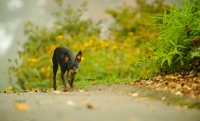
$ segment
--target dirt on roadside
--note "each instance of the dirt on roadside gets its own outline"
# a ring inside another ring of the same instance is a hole
[[[171,93],[167,91],[158,90],[144,87],[144,86],[133,85],[127,84],[117,84],[115,85],[99,85],[91,86],[83,88],[82,89],[86,91],[109,91],[116,92],[116,93],[129,95],[135,97],[142,98],[146,98],[163,101],[169,105],[178,105],[182,106],[186,108],[195,108],[200,109],[200,99],[196,99],[188,97],[181,95],[177,95],[173,93]]]

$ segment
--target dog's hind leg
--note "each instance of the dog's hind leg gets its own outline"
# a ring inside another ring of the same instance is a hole
[[[55,52],[54,53],[52,58],[53,66],[53,87],[55,91],[57,89],[56,80],[56,75],[58,68],[58,63],[56,59]]]
[[[58,64],[53,64],[53,87],[55,91],[57,89],[56,80],[56,75],[58,68]]]

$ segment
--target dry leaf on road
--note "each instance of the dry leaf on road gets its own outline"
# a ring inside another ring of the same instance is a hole
[[[28,111],[30,109],[28,105],[24,103],[15,103],[14,106],[15,109],[21,111]]]
[[[59,91],[53,91],[53,93],[59,94],[61,92]]]
[[[130,92],[129,95],[135,97],[139,95],[139,93],[134,93]]]
[[[68,100],[67,103],[69,106],[76,106],[74,102],[70,100]]]

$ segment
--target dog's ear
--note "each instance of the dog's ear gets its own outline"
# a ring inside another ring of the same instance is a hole
[[[77,55],[76,56],[75,60],[79,63],[81,62],[82,55],[82,51],[79,51]]]
[[[64,60],[67,64],[70,60],[70,57],[69,57],[68,53],[64,53]]]

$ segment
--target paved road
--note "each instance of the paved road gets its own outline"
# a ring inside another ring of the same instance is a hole
[[[117,93],[110,91],[88,91],[84,92],[62,92],[57,94],[53,92],[45,93],[29,93],[4,93],[0,94],[0,121],[200,121],[200,111],[193,109],[186,109],[182,108],[172,105],[168,105],[160,101],[151,100],[144,98],[139,98],[133,94],[132,96],[125,94],[121,93]]]

